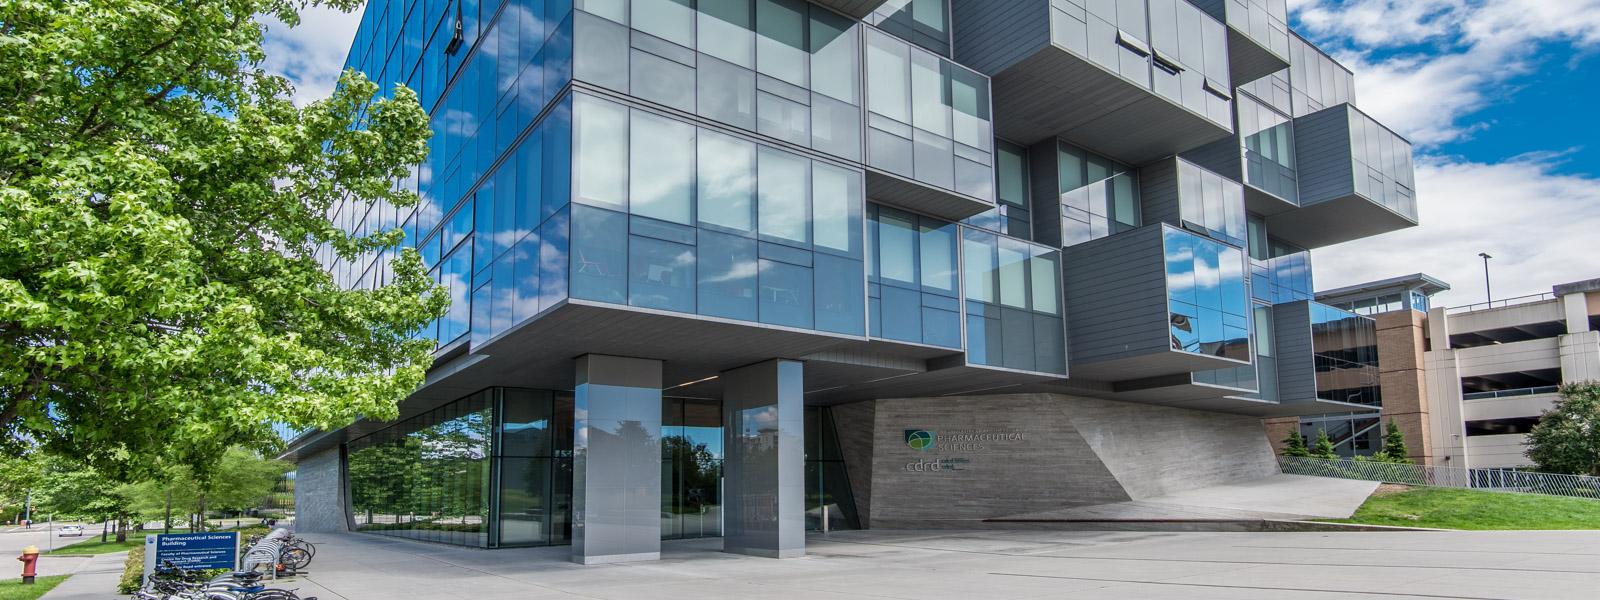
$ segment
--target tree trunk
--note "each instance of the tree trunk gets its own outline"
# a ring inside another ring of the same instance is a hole
[[[101,543],[105,543],[107,540],[107,527],[109,524],[109,519],[108,519],[102,523],[102,528]]]
[[[119,516],[117,523],[116,540],[119,544],[127,542],[127,521],[126,516]]]

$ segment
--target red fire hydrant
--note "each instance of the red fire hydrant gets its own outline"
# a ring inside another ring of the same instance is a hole
[[[23,549],[22,554],[17,560],[23,562],[22,583],[27,584],[32,584],[35,582],[37,562],[39,555],[39,551],[36,546],[30,545]]]

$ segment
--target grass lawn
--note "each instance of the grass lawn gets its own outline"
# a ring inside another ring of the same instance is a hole
[[[116,542],[114,535],[108,536],[107,541],[102,543],[97,536],[85,536],[94,538],[63,547],[59,547],[52,551],[45,554],[64,555],[93,555],[120,552],[142,546],[144,542],[144,534],[130,531],[126,542],[120,543]]]
[[[31,585],[23,585],[19,579],[0,580],[0,600],[35,600],[49,591],[66,579],[67,575],[37,577],[35,583]]]
[[[1409,488],[1402,486],[1384,485],[1359,508],[1352,518],[1326,520],[1330,522],[1472,530],[1600,529],[1600,500],[1442,488]]]

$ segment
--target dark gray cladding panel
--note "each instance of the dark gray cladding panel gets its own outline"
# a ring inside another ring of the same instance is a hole
[[[1298,301],[1274,305],[1272,309],[1280,402],[1284,404],[1313,401],[1316,397],[1316,376],[1309,301]]]
[[[1351,143],[1349,104],[1343,104],[1294,119],[1295,154],[1302,207],[1355,194],[1353,158]]]
[[[1079,365],[1170,352],[1162,226],[1154,225],[1069,247],[1063,250],[1063,275],[1073,376],[1080,376]]]
[[[954,60],[968,67],[990,75],[996,74],[1049,44],[1049,0],[954,0],[951,5]]]
[[[1181,157],[1216,173],[1237,181],[1243,181],[1243,146],[1237,134],[1182,152]]]
[[[1145,223],[1163,222],[1181,226],[1181,203],[1177,159],[1168,158],[1144,166],[1139,169],[1141,211]]]
[[[1030,147],[1028,153],[1031,200],[1033,219],[1034,241],[1047,246],[1057,247],[1062,246],[1060,181],[1059,177],[1058,142],[1054,137],[1039,142]]]
[[[885,0],[809,0],[814,3],[837,11],[856,19],[860,19],[868,15],[879,6],[883,4]]]

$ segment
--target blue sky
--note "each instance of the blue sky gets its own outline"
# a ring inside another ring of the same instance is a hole
[[[1421,226],[1312,252],[1317,287],[1324,289],[1420,271],[1436,276],[1456,286],[1437,300],[1451,306],[1483,301],[1481,252],[1491,253],[1495,298],[1550,291],[1551,285],[1600,276],[1600,140],[1600,115],[1590,98],[1600,94],[1600,0],[1290,0],[1292,26],[1356,72],[1357,106],[1410,139],[1416,148]],[[294,30],[268,22],[268,67],[296,82],[298,102],[325,96],[335,82],[359,16],[311,8]]]

